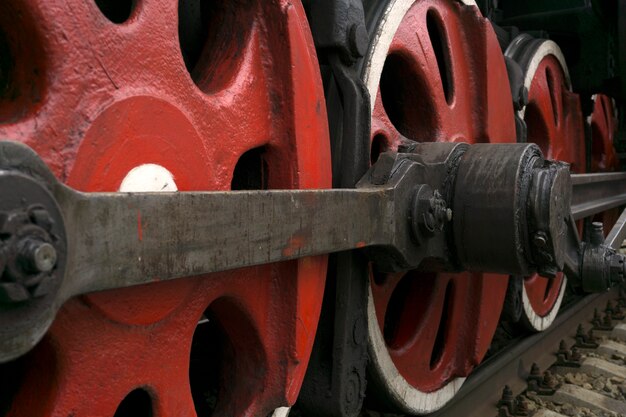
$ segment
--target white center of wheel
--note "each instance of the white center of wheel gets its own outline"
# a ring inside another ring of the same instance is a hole
[[[162,166],[155,164],[143,164],[132,169],[124,178],[119,188],[119,192],[173,192],[178,190],[173,174],[168,170]]]
[[[272,415],[272,417],[288,417],[290,412],[290,408],[288,407],[281,407],[276,409]]]

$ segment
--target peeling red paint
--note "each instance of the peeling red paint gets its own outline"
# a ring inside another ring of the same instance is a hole
[[[287,246],[282,251],[283,256],[290,257],[297,253],[304,245],[306,240],[303,236],[299,235],[295,235],[289,239]]]

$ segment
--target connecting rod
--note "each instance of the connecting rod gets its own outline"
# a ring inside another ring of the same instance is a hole
[[[534,144],[493,144],[411,143],[399,152],[384,152],[354,189],[298,190],[258,190],[227,192],[129,193],[81,193],[60,183],[34,151],[24,145],[6,141],[0,145],[0,363],[12,359],[31,349],[48,329],[61,305],[70,298],[82,294],[348,250],[365,250],[376,268],[388,272],[418,268],[435,271],[476,271],[523,275],[537,272],[549,277],[564,269],[570,277],[583,283],[583,288],[599,290],[623,275],[620,255],[601,242],[587,245],[581,244],[572,222],[575,218],[626,203],[624,174],[572,177],[566,164],[545,160]]]

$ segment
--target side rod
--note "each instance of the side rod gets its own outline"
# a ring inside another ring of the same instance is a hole
[[[572,199],[572,214],[575,220],[581,219],[606,210],[626,204],[626,173],[622,172],[616,173],[607,173],[575,174],[571,176],[573,188]]]
[[[292,190],[173,193],[80,193],[65,188],[58,201],[65,218],[66,228],[69,239],[66,285],[71,295],[269,263],[380,244],[390,243],[393,237],[394,212],[389,190]]]

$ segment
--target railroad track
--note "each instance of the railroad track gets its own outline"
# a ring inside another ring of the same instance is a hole
[[[622,356],[622,366],[626,344],[626,334],[620,325],[624,323],[623,312],[617,311],[626,305],[626,301],[621,291],[616,288],[605,293],[586,296],[566,306],[548,330],[527,337],[511,340],[506,347],[493,355],[470,376],[454,400],[432,417],[503,416],[525,416],[560,417],[560,414],[551,414],[555,409],[579,411],[585,409],[597,414],[566,414],[571,415],[612,415],[611,410],[620,416],[626,414],[626,403],[594,391],[592,386],[586,386],[585,374],[590,380],[599,375],[613,379],[615,385],[624,387],[624,378],[619,375],[626,375],[626,367],[612,364],[602,357],[615,353]],[[613,342],[614,338],[622,339],[625,343]]]
[[[516,416],[541,417],[586,416],[619,417],[626,416],[626,318],[626,292],[621,288],[614,288],[604,293],[582,296],[571,296],[550,328],[542,333],[513,336],[495,352],[468,378],[455,398],[445,407],[428,417],[512,417]],[[369,409],[363,411],[361,417],[403,417],[403,415],[382,413]],[[297,409],[292,412],[292,417],[305,416]]]

